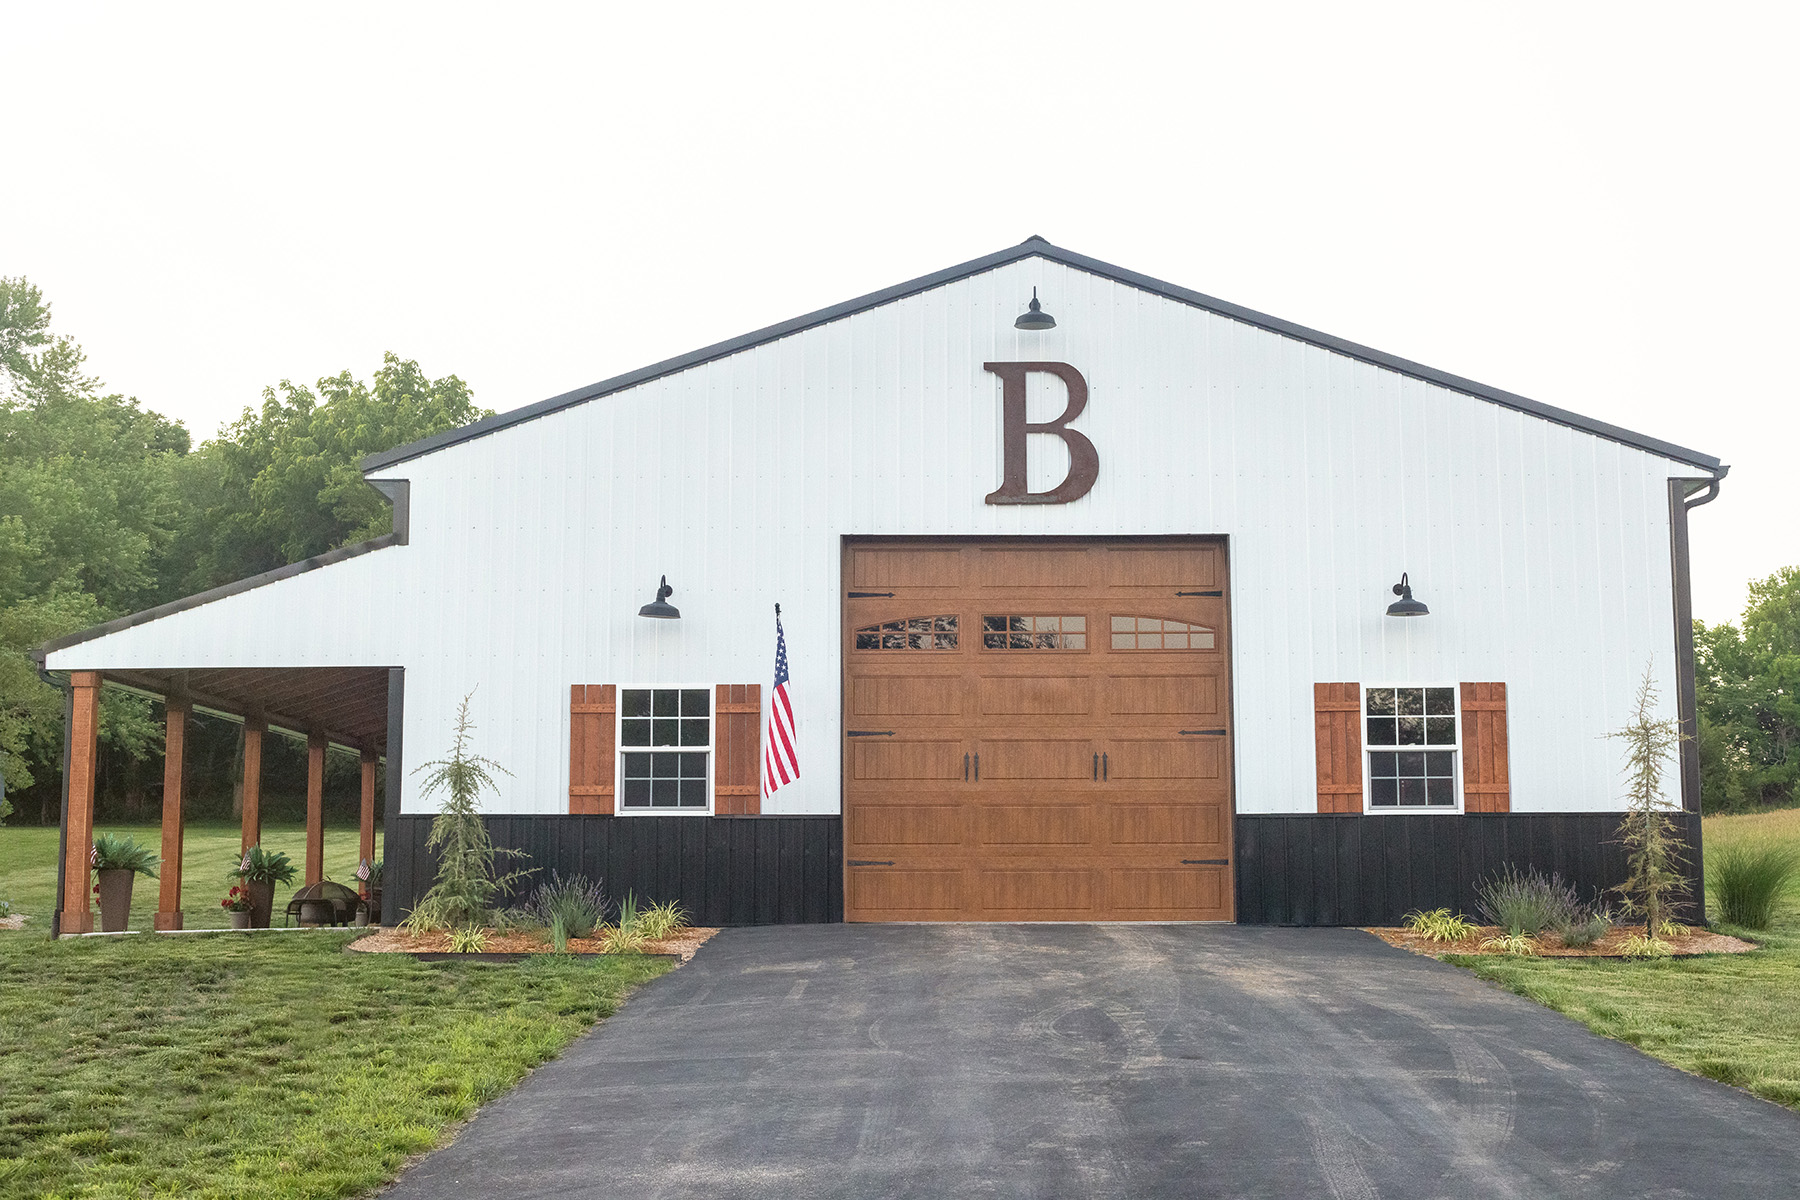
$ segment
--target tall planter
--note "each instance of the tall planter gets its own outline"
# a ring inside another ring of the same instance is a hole
[[[250,898],[251,906],[249,927],[260,929],[270,928],[275,885],[272,881],[254,880],[245,880],[243,885]]]
[[[111,868],[97,871],[102,932],[120,932],[126,930],[129,924],[131,897],[136,872],[128,869]]]

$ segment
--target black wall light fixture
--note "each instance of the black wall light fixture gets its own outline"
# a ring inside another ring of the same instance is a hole
[[[1056,327],[1055,318],[1042,310],[1034,286],[1032,298],[1029,303],[1028,311],[1016,318],[1015,327],[1022,330],[1046,330]]]
[[[678,609],[667,603],[667,599],[674,593],[664,574],[653,601],[641,607],[638,615],[642,617],[661,619],[680,619],[680,613]]]
[[[1388,616],[1408,617],[1428,615],[1430,611],[1425,604],[1414,599],[1407,575],[1404,571],[1401,581],[1392,588],[1393,594],[1402,598],[1389,605],[1386,611]]]

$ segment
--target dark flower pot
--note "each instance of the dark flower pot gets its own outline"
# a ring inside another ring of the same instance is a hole
[[[378,926],[381,922],[382,888],[379,884],[369,888],[368,906],[369,910],[369,924]]]
[[[101,932],[118,932],[126,930],[129,924],[131,897],[135,875],[130,869],[99,869],[97,877],[101,914]]]
[[[260,928],[265,929],[270,927],[275,883],[268,881],[246,880],[243,885],[251,898],[250,928]]]

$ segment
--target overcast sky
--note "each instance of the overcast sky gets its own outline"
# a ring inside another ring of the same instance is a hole
[[[1796,20],[1793,5],[1106,5],[1057,3],[856,5],[88,5],[0,2],[0,59],[11,135],[0,190],[0,272],[40,284],[104,381],[208,437],[276,380],[375,370],[385,349],[470,382],[480,403],[502,411],[1042,234],[1064,247],[1720,457],[1733,466],[1720,500],[1693,515],[1695,615],[1735,619],[1747,579],[1800,561],[1794,485],[1800,441],[1793,354],[1800,299],[1800,236],[1796,232]]]

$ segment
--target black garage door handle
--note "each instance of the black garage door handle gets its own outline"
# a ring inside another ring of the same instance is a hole
[[[1207,859],[1205,860],[1182,860],[1183,865],[1229,865],[1229,859]]]
[[[864,866],[894,865],[893,860],[849,860],[848,865],[855,867]]]

